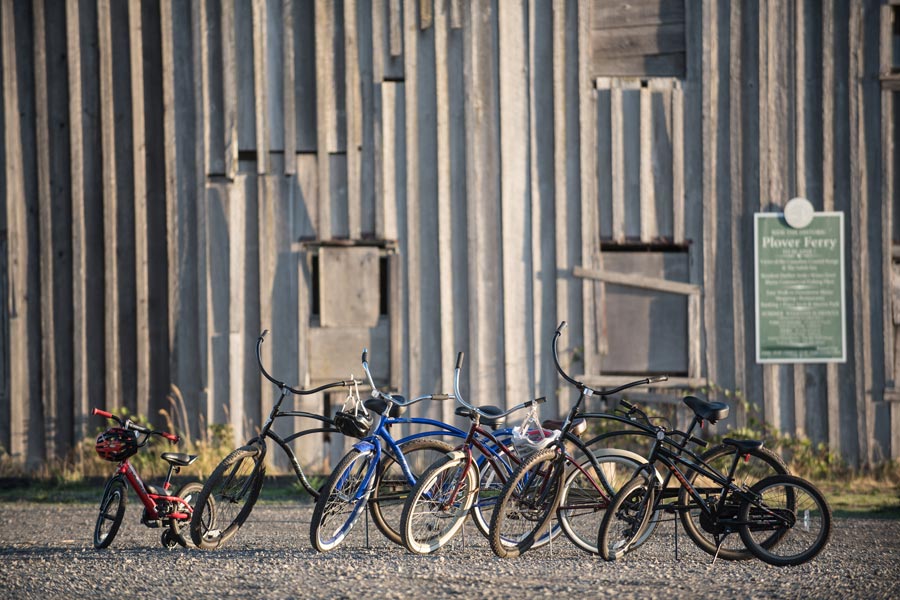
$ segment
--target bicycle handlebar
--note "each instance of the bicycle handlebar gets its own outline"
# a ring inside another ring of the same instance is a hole
[[[259,369],[263,376],[281,389],[287,390],[296,395],[311,395],[335,387],[347,387],[356,384],[363,383],[354,379],[347,381],[337,381],[325,384],[313,389],[305,390],[294,388],[281,381],[277,380],[270,374],[267,371],[263,365],[261,354],[261,347],[268,330],[264,330],[259,336],[257,341],[256,352]]]
[[[112,413],[97,408],[93,408],[91,414],[100,416],[114,420],[120,424],[125,430],[133,430],[139,433],[147,435],[158,435],[168,440],[175,445],[180,441],[180,436],[166,432],[153,430],[134,423],[131,419],[124,419]]]
[[[624,384],[615,388],[607,390],[599,390],[592,388],[586,384],[571,377],[563,368],[560,362],[558,354],[558,341],[561,336],[562,332],[567,326],[567,321],[562,321],[556,330],[554,334],[552,345],[552,352],[556,368],[560,375],[567,381],[587,395],[609,396],[629,388],[640,385],[647,385],[667,381],[669,377],[666,375],[656,376],[643,379]]]
[[[470,404],[464,399],[459,388],[459,378],[464,356],[464,352],[459,352],[457,356],[454,379],[454,391],[455,399],[461,403],[462,405],[483,417],[495,418],[507,416],[514,412],[532,405],[542,403],[546,401],[546,397],[541,397],[533,400],[529,400],[511,408],[500,414],[489,414]]]

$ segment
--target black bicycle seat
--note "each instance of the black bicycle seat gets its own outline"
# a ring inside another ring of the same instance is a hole
[[[571,434],[577,437],[586,431],[587,427],[587,423],[585,419],[579,418],[574,421],[570,430]],[[559,420],[548,419],[543,421],[542,425],[545,429],[554,430],[561,430],[565,421]]]
[[[381,398],[372,398],[370,397],[364,401],[364,406],[368,409],[373,411],[382,416],[387,407],[387,401]],[[402,415],[405,412],[406,406],[398,406],[395,402],[391,407],[388,417],[396,418]],[[392,397],[394,401],[405,402],[406,400],[403,396],[393,395]]]
[[[199,456],[182,453],[165,452],[160,455],[162,459],[174,466],[187,466],[193,463]]]
[[[730,445],[738,449],[739,453],[743,454],[747,454],[762,447],[764,443],[763,441],[755,440],[737,440],[730,438],[725,438],[721,441],[726,445]]]
[[[479,407],[479,410],[489,415],[487,416],[481,415],[480,423],[493,428],[501,427],[506,424],[507,416],[500,414],[504,411],[496,406],[488,405]],[[474,420],[477,414],[472,410],[464,406],[460,406],[455,409],[455,414],[461,416]]]
[[[728,405],[722,402],[708,402],[694,396],[684,396],[683,401],[688,407],[692,409],[696,416],[713,424],[719,420],[727,418],[729,411]]]

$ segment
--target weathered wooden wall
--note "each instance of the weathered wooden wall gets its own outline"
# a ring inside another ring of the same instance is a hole
[[[171,384],[183,393],[194,435],[208,422],[230,422],[238,440],[248,437],[271,406],[276,391],[257,372],[253,345],[260,330],[271,329],[263,356],[272,373],[300,385],[361,372],[357,356],[365,344],[379,380],[411,394],[451,390],[455,352],[465,350],[464,388],[475,403],[511,404],[538,394],[553,397],[547,413],[567,408],[573,394],[560,386],[548,351],[553,329],[565,318],[564,360],[596,385],[624,378],[613,356],[626,341],[611,321],[650,318],[639,311],[610,315],[609,306],[646,306],[666,297],[681,320],[674,333],[655,323],[679,355],[674,390],[711,383],[740,391],[778,428],[826,442],[853,464],[900,456],[900,398],[894,390],[898,309],[893,244],[897,234],[895,94],[878,75],[897,56],[893,7],[877,1],[630,2],[624,29],[606,23],[624,4],[597,0],[468,1],[464,0],[34,0],[1,0],[3,109],[0,113],[0,291],[8,302],[0,326],[0,447],[32,463],[68,452],[97,422],[87,416],[91,407],[127,407],[156,419]],[[846,212],[850,359],[841,365],[760,366],[754,362],[752,216],[800,195],[820,209]],[[638,257],[610,254],[621,249],[673,252],[678,279]],[[312,441],[301,450],[311,464],[340,452],[342,440]],[[659,56],[637,74],[627,26]],[[358,294],[357,311],[322,311],[320,300]],[[332,412],[338,397],[298,399],[297,408]],[[421,412],[451,419],[452,405],[422,406]],[[362,249],[349,264],[339,251],[349,242]],[[356,264],[346,274],[326,266]],[[654,339],[632,341],[647,349]]]

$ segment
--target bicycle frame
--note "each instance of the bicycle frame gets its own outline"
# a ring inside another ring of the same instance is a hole
[[[393,453],[409,485],[415,485],[416,480],[408,463],[400,448],[406,442],[425,437],[433,437],[437,435],[445,435],[458,438],[466,438],[466,432],[454,426],[438,421],[422,417],[411,417],[403,418],[382,416],[374,432],[354,444],[353,448],[361,452],[375,452],[375,459],[370,465],[355,498],[359,499],[371,493],[371,485],[374,480],[375,474],[383,452],[383,443]],[[398,441],[394,440],[389,431],[390,426],[397,423],[422,424],[437,428],[435,430],[417,433],[405,437]]]
[[[126,459],[120,463],[113,478],[123,476],[140,499],[146,510],[148,520],[157,520],[163,518],[168,518],[180,520],[186,520],[191,518],[192,510],[189,504],[181,497],[151,493],[147,491],[146,486],[130,462]],[[160,515],[157,509],[159,501],[174,502],[182,506],[186,512],[176,512]],[[171,488],[170,478],[171,474],[171,469],[162,488],[167,491]]]

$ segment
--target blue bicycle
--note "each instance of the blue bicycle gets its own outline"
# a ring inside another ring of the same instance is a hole
[[[310,531],[311,544],[320,552],[330,551],[342,543],[362,514],[368,501],[373,520],[380,531],[393,542],[401,544],[400,519],[403,506],[418,476],[454,447],[438,437],[466,438],[466,432],[454,426],[424,417],[402,418],[406,408],[422,400],[447,400],[455,397],[448,394],[431,394],[408,400],[401,396],[379,391],[372,380],[365,349],[362,355],[362,365],[372,388],[371,397],[362,402],[351,394],[343,410],[335,414],[335,425],[346,435],[361,438],[340,461],[321,490],[312,517]],[[391,426],[402,423],[422,424],[430,429],[395,440],[390,432]],[[381,416],[373,430],[373,419],[369,411]]]

